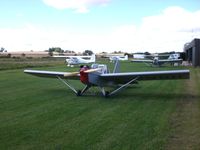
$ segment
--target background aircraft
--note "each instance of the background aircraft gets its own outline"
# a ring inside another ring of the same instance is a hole
[[[137,83],[138,81],[155,80],[162,80],[183,79],[189,79],[190,74],[189,70],[180,70],[162,71],[158,71],[136,72],[126,72],[120,73],[119,70],[119,61],[117,60],[113,71],[114,72],[110,73],[109,72],[106,65],[102,64],[93,64],[89,70],[84,71],[84,76],[82,73],[76,72],[60,72],[52,71],[30,70],[24,70],[24,73],[32,74],[33,75],[43,77],[57,78],[61,81],[73,91],[77,96],[81,96],[82,95],[90,88],[94,86],[96,86],[100,89],[103,96],[107,97],[115,94],[129,86],[131,84]],[[78,90],[73,87],[68,81],[69,80],[81,80],[82,77],[85,77],[86,74],[88,76],[85,78],[87,81],[82,83],[87,83],[83,89],[82,90]],[[112,87],[115,88],[111,91],[107,91],[106,92],[105,87]]]
[[[67,66],[69,66],[73,67],[74,65],[87,64],[91,63],[95,63],[96,59],[96,57],[94,53],[93,55],[89,56],[55,56],[53,57],[62,58],[66,58],[65,63],[66,61]]]
[[[112,62],[113,62],[117,60],[124,61],[124,60],[128,60],[128,55],[124,55],[126,56],[110,56],[109,58],[111,63]]]
[[[171,54],[169,55],[160,55],[156,56],[152,55],[154,56],[150,55],[147,55],[147,57],[152,57],[153,59],[154,60],[150,59],[136,59],[130,60],[133,62],[140,62],[147,63],[151,64],[155,66],[160,66],[166,63],[169,63],[173,65],[178,64],[178,65],[182,63],[183,60],[179,58],[179,54]],[[159,59],[159,57],[163,57],[164,56],[169,56],[168,59]]]

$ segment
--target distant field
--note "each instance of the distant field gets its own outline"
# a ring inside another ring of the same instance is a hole
[[[98,95],[96,96],[89,95],[80,97],[76,97],[70,90],[57,80],[53,79],[47,79],[34,77],[23,73],[23,69],[15,69],[8,63],[6,68],[0,70],[0,149],[18,150],[29,149],[51,149],[55,150],[66,149],[80,150],[91,149],[111,150],[112,149],[118,150],[149,149],[177,149],[181,148],[192,149],[200,149],[200,124],[200,102],[200,83],[199,79],[200,75],[200,68],[190,68],[191,72],[191,80],[151,81],[141,82],[137,85],[133,86],[113,97],[105,98]],[[159,68],[154,68],[141,64],[136,64],[124,61],[121,65],[121,71],[167,70],[165,69],[182,69],[183,67],[174,67],[167,66]],[[62,61],[47,63],[38,66],[37,61],[31,66],[20,66],[19,68],[37,67],[37,69],[68,71],[74,71],[78,69],[77,67],[73,68],[67,68]],[[83,85],[77,81],[73,83],[77,88]],[[108,64],[111,69],[113,64]],[[13,65],[17,62],[13,60]]]
[[[0,58],[0,70],[2,70],[17,69],[29,67],[30,68],[35,67],[54,66],[64,64],[64,59],[48,58]]]

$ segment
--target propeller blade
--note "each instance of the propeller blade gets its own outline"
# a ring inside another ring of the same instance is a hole
[[[64,76],[65,77],[77,76],[79,73],[80,72],[68,72],[70,73],[65,73]],[[87,73],[90,73],[101,70],[101,68],[97,68],[95,69],[90,69],[83,72]]]
[[[94,69],[90,69],[83,72],[88,73],[95,72],[101,70],[101,68],[98,68]]]
[[[72,72],[70,73],[66,73],[65,72],[64,77],[76,76],[80,73],[78,72]]]

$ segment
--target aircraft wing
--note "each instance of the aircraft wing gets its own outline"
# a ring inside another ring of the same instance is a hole
[[[69,56],[65,55],[67,56],[53,56],[51,57],[60,58],[69,58],[67,59],[74,58],[86,58],[90,59],[92,57],[87,55],[88,56],[83,55],[85,56],[80,55],[82,56]]]
[[[180,59],[166,59],[162,60],[157,60],[162,63],[162,62],[164,63],[167,62],[165,63],[169,62],[167,63],[173,63],[182,62],[184,60]]]
[[[144,59],[137,59],[139,60],[133,59],[135,60],[131,60],[131,62],[136,62],[149,63],[153,63],[153,61],[152,60]]]
[[[138,72],[131,72],[121,73],[117,73],[101,74],[100,77],[101,80],[109,83],[122,84],[126,83],[135,78],[137,78],[137,80],[163,80],[180,79],[189,79],[190,75],[190,71],[188,70],[172,70],[170,71],[156,71]]]
[[[35,70],[24,70],[24,73],[30,74],[36,76],[42,77],[55,78],[59,78],[57,77],[68,79],[79,80],[80,76],[77,72],[63,72],[51,71]]]

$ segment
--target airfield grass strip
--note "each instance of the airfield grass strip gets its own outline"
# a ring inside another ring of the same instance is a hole
[[[200,149],[200,97],[200,72],[199,68],[194,68],[196,69],[191,69],[191,73],[190,80],[186,81],[186,85],[183,85],[184,87],[185,94],[177,101],[177,105],[175,113],[172,115],[171,120],[171,126],[172,130],[170,138],[166,149],[173,150],[195,150]]]
[[[158,149],[164,149],[168,138],[172,131],[170,126],[169,119],[176,108],[177,100],[184,95],[182,84],[186,81],[152,81],[142,82],[138,85],[131,86],[117,95],[108,99],[98,95],[94,96],[88,95],[80,97],[76,97],[72,92],[57,80],[51,79],[39,78],[24,74],[22,70],[6,70],[0,71],[0,96],[0,149],[18,150],[31,149],[67,149],[80,150],[85,149],[118,150],[147,149],[151,150]],[[140,70],[141,66],[122,62],[123,71]],[[67,67],[63,66],[48,68],[54,70],[65,70]],[[82,84],[78,82],[72,82],[76,86],[81,88]],[[148,67],[144,69],[153,69]],[[159,71],[159,68],[154,69]],[[46,67],[42,69],[48,69]],[[160,68],[164,70],[165,68]]]

